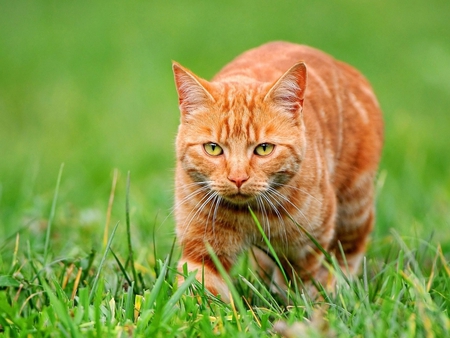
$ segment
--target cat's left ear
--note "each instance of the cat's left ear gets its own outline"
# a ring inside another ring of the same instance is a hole
[[[199,110],[205,109],[209,104],[214,102],[214,99],[207,88],[210,86],[209,82],[200,78],[187,69],[174,61],[172,66],[175,79],[176,88],[178,93],[180,110],[182,114],[189,114]]]
[[[300,113],[303,107],[304,96],[306,87],[307,77],[307,72],[306,65],[302,62],[298,62],[282,75],[274,84],[266,95],[264,100],[270,100],[281,108],[294,114],[296,113]]]

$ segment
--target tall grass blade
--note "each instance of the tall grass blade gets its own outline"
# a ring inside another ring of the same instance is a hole
[[[44,264],[46,264],[47,263],[50,238],[51,231],[53,220],[55,215],[56,205],[57,202],[60,185],[62,175],[64,166],[64,163],[62,163],[59,170],[56,186],[50,213],[46,231],[46,234],[44,248]]]
[[[96,276],[95,276],[91,291],[90,290],[89,301],[91,302],[96,292],[98,282],[99,278],[103,265],[104,265],[107,254],[110,249],[116,231],[119,224],[119,222],[117,222],[110,236],[106,247],[99,266],[97,272]]]
[[[250,320],[247,315],[246,310],[240,296],[232,282],[230,277],[217,256],[210,245],[206,243],[207,250],[220,274],[224,280],[231,294],[230,300],[234,302],[230,304],[236,304],[240,314],[240,318],[236,317],[236,322],[241,320],[245,323],[246,327],[250,327]]]
[[[137,276],[135,268],[133,251],[131,237],[130,213],[129,203],[130,181],[130,172],[129,170],[127,175],[126,192],[126,222],[127,238],[129,254],[129,259],[131,266],[132,273],[133,279],[136,284],[137,280]]]
[[[269,295],[265,296],[250,282],[250,281],[243,276],[240,276],[240,278],[253,292],[269,309],[275,312],[281,312],[281,308],[278,306],[274,307],[274,304],[278,305],[275,301],[272,296],[268,290],[264,291]],[[270,299],[271,301],[268,300]]]
[[[104,281],[100,281],[97,291],[95,295],[94,304],[94,319],[96,330],[97,337],[101,337],[102,335],[102,326],[103,328],[101,317],[102,313],[101,308],[102,296],[104,288]]]
[[[144,309],[148,310],[149,309],[153,308],[153,306],[160,291],[163,283],[164,283],[168,266],[169,264],[169,257],[167,257],[162,267],[159,275],[150,293],[150,296],[146,300],[144,304]]]
[[[172,259],[174,252],[177,241],[176,237],[174,237],[174,240],[173,240],[171,248],[169,254],[169,265],[171,265]]]
[[[39,281],[46,293],[52,306],[57,314],[58,318],[61,320],[63,327],[67,329],[70,333],[70,337],[79,337],[79,332],[78,332],[74,323],[68,312],[67,303],[65,303],[57,297],[53,291],[44,279],[39,277]],[[54,285],[56,288],[60,288],[56,281],[54,281]],[[65,293],[61,290],[61,294]]]
[[[110,250],[116,262],[119,267],[120,270],[124,276],[124,277],[129,285],[133,284],[127,273],[124,266],[122,264],[117,256],[113,250],[112,249]]]
[[[118,178],[118,171],[116,167],[113,172],[113,176],[111,190],[109,198],[106,217],[104,233],[103,238],[103,247],[107,246],[107,241],[108,237],[110,220],[112,211],[112,208],[114,200],[116,186]]]
[[[164,307],[162,316],[162,323],[165,324],[171,318],[170,314],[173,310],[175,306],[175,304],[179,301],[181,297],[191,285],[194,282],[195,278],[195,273],[190,274],[172,296],[167,302]]]
[[[129,287],[127,291],[127,298],[125,306],[125,316],[127,320],[133,321],[134,319],[134,281]]]
[[[264,241],[282,273],[286,283],[288,286],[289,280],[279,259],[278,256],[275,251],[264,231],[259,221],[254,213],[250,207],[249,206],[249,210],[254,221],[258,228],[258,229],[262,236]]]

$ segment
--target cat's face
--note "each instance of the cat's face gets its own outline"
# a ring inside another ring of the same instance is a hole
[[[300,104],[294,108],[283,106],[276,97],[267,97],[272,87],[265,84],[210,83],[193,77],[197,81],[189,84],[196,87],[195,99],[180,96],[180,105],[182,116],[177,139],[177,156],[179,164],[192,180],[201,184],[232,204],[242,204],[249,203],[257,197],[288,182],[299,170],[304,152],[304,130],[300,110]],[[179,91],[186,90],[188,78],[184,78],[182,83],[178,82],[179,87],[186,86]]]

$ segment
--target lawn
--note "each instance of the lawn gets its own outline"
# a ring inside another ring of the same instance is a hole
[[[283,332],[286,336],[441,337],[450,336],[450,62],[450,2],[439,0],[423,3],[408,1],[345,1],[327,3],[318,1],[188,1],[159,2],[79,1],[73,2],[0,0],[0,337],[71,336],[274,336]],[[337,270],[338,292],[326,294],[318,302],[307,298],[293,285],[290,305],[272,295],[249,270],[245,256],[233,272],[234,303],[228,306],[211,297],[191,279],[177,286],[174,268],[179,252],[174,244],[174,222],[170,213],[173,199],[174,143],[179,117],[170,61],[175,60],[208,79],[227,62],[245,50],[275,39],[312,45],[358,68],[371,82],[382,106],[385,120],[385,145],[377,182],[377,223],[361,274],[349,281]]]

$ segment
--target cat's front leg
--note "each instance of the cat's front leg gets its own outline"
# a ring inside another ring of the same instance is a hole
[[[229,289],[224,280],[216,268],[212,268],[202,262],[193,261],[186,259],[180,259],[178,267],[178,271],[183,272],[184,264],[188,264],[187,265],[188,272],[196,272],[196,279],[205,286],[205,288],[213,294],[220,297],[225,302],[230,302],[230,294]],[[180,277],[178,282],[182,282],[185,278]]]
[[[186,264],[188,272],[196,272],[196,279],[203,284],[206,289],[213,294],[220,297],[225,302],[229,302],[231,297],[229,289],[225,281],[218,270],[216,266],[207,252],[205,245],[197,243],[195,246],[195,253],[193,250],[189,250],[189,245],[185,245],[182,256],[178,264],[178,270],[182,273]],[[222,255],[216,255],[224,268],[229,271],[234,260],[231,257]],[[181,282],[185,279],[181,275],[179,278],[179,282]],[[198,253],[202,247],[203,248],[202,253]]]

